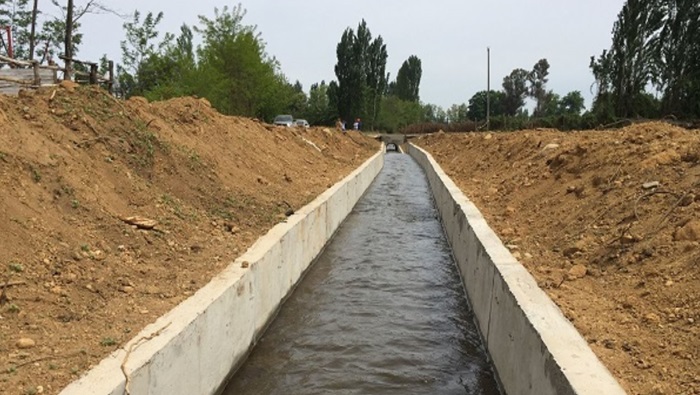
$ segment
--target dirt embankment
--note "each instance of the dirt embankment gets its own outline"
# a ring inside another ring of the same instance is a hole
[[[632,126],[618,131],[565,133],[546,130],[511,133],[487,133],[451,135],[442,133],[420,138],[414,142],[430,151],[465,193],[480,209],[500,237],[584,336],[596,353],[631,394],[700,394],[700,165],[700,131],[690,131],[658,123]]]
[[[150,104],[143,99],[119,101],[97,88],[61,88],[21,93],[19,97],[0,97],[0,286],[5,290],[0,295],[0,394],[55,393],[132,337],[147,324],[192,294],[293,209],[298,209],[355,169],[379,148],[378,143],[357,133],[340,134],[316,129],[276,128],[246,119],[219,115],[205,100],[186,98]]]

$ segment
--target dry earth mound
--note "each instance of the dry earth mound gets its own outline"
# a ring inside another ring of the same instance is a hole
[[[219,115],[204,99],[186,98],[151,104],[144,99],[118,101],[101,89],[64,86],[60,88],[20,93],[19,97],[0,97],[0,390],[2,394],[56,393],[159,316],[195,292],[267,230],[351,172],[380,148],[377,142],[356,133],[341,134],[315,129],[277,128],[247,119]]]
[[[510,250],[531,273],[583,335],[597,354],[631,394],[700,394],[700,216],[700,131],[690,131],[659,123],[648,123],[613,131],[560,132],[549,130],[526,131],[511,133],[436,134],[419,138],[415,142],[429,151],[465,193],[479,208]]]

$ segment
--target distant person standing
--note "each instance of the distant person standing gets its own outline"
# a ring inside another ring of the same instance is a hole
[[[353,129],[355,130],[359,130],[360,126],[360,120],[358,117],[353,124]]]

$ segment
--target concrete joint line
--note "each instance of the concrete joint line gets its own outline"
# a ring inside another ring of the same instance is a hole
[[[487,329],[485,337],[485,340],[487,344],[487,349],[491,348],[490,347],[489,342],[490,342],[490,338],[492,318],[493,306],[495,302],[496,298],[494,294],[494,289],[496,277],[496,272],[491,277],[491,283],[489,301],[490,299],[489,308],[487,323]]]

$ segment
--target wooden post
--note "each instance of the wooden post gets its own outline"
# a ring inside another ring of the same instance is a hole
[[[5,26],[6,31],[8,39],[7,48],[8,57],[13,58],[14,58],[13,43],[12,30],[10,26]]]
[[[490,130],[490,47],[487,47],[487,95],[486,118],[486,131]]]
[[[38,11],[38,0],[34,0],[32,15],[31,27],[30,40],[29,59],[30,61],[34,59],[35,46],[36,36],[36,22]]]
[[[71,80],[72,72],[71,61],[73,56],[72,49],[73,16],[74,0],[68,0],[67,7],[66,25],[65,36],[65,47],[64,51],[65,55],[65,65],[64,80]]]
[[[111,94],[112,93],[114,84],[114,61],[109,60],[111,61],[108,61],[108,75],[109,79],[108,84],[108,90]]]
[[[98,83],[98,76],[97,78],[98,70],[98,65],[96,64],[90,64],[90,69],[89,82],[92,86],[93,85]]]
[[[39,66],[39,62],[35,60],[32,63],[34,78],[34,85],[38,87],[42,86],[41,85],[41,79]]]

